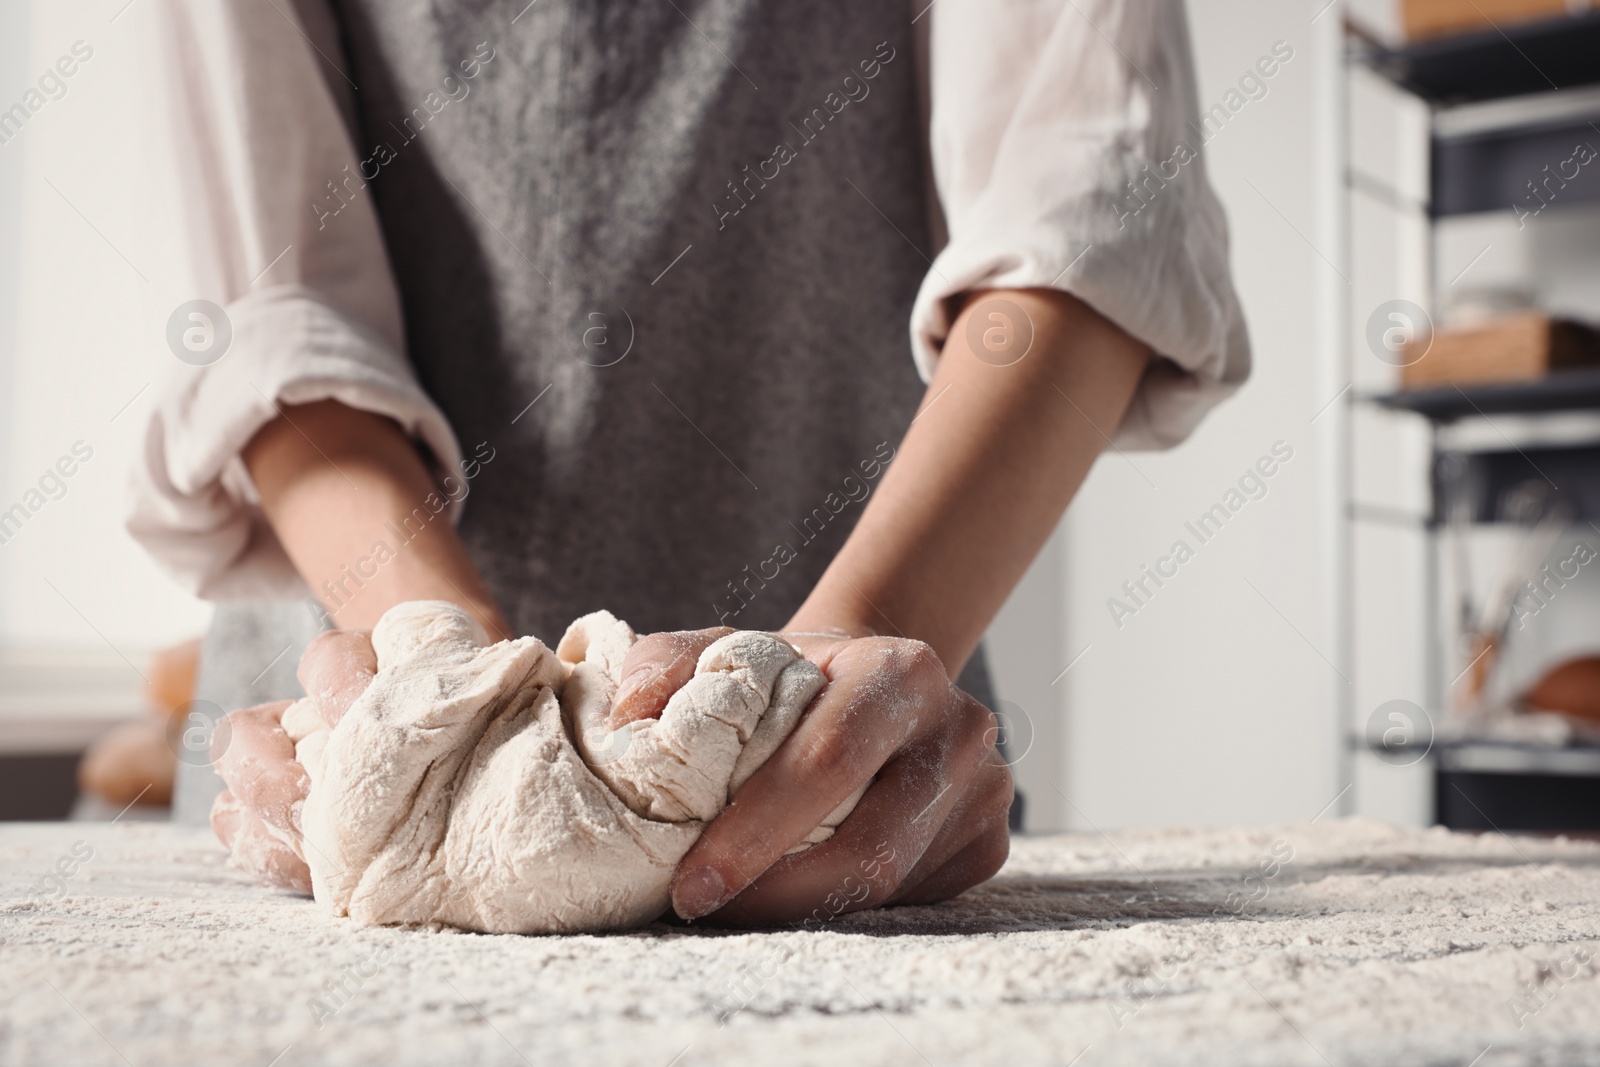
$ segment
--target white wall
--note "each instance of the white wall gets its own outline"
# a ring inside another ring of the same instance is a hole
[[[13,374],[15,344],[15,317],[19,293],[20,265],[18,253],[22,215],[24,144],[13,142],[0,146],[0,486],[9,489],[12,483],[7,475],[10,454],[8,405],[14,395]],[[27,4],[2,4],[0,8],[0,95],[0,99],[11,101],[21,92],[19,71],[25,70],[28,53],[30,10]],[[0,603],[6,598],[6,574],[0,569]]]
[[[168,235],[131,196],[135,183],[107,178],[142,167],[140,103],[129,90],[135,8],[124,11],[125,0],[96,0],[79,4],[0,4],[0,106],[9,107],[79,40],[93,53],[66,81],[66,94],[43,105],[14,140],[0,146],[0,353],[0,510],[17,502],[79,440],[94,454],[67,482],[65,495],[44,505],[0,551],[0,643],[118,649],[137,662],[140,652],[202,631],[208,610],[172,585],[122,530],[127,468],[157,380],[175,358],[164,348],[157,308],[162,303],[160,260]],[[20,224],[20,242],[4,239]]]

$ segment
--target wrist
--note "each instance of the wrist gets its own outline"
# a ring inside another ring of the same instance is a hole
[[[370,533],[373,549],[334,570],[332,563],[323,563],[321,569],[331,577],[313,586],[333,622],[340,629],[371,629],[386,611],[403,602],[422,600],[448,601],[463,609],[480,625],[490,643],[514,636],[494,597],[467,558],[447,519],[441,517],[437,526],[427,528],[404,542],[393,533],[393,523]]]
[[[837,642],[866,637],[888,637],[922,641],[933,649],[954,679],[977,644],[976,638],[964,646],[961,631],[951,627],[960,621],[916,598],[897,597],[894,588],[873,582],[858,572],[853,579],[842,577],[833,582],[827,574],[782,630],[786,637],[816,636]]]
[[[867,618],[849,604],[820,594],[820,587],[801,606],[782,628],[781,632],[844,639],[878,636],[879,630]]]

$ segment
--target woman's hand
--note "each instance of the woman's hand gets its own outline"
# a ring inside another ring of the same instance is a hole
[[[836,914],[891,903],[927,903],[952,897],[994,875],[1009,853],[1008,815],[1013,792],[1010,772],[994,746],[999,729],[992,713],[950,683],[944,666],[926,643],[896,638],[784,634],[829,680],[786,742],[745,785],[680,863],[672,891],[678,915],[747,925],[826,920]],[[647,635],[630,652],[613,714],[613,725],[659,715],[668,698],[691,678],[699,652],[730,630],[720,629]],[[852,813],[826,842],[791,856],[784,855],[861,785],[871,785]]]
[[[303,766],[296,761],[294,744],[282,726],[282,717],[292,701],[281,701],[231,713],[227,719],[229,729],[214,736],[215,765],[228,787],[215,799],[211,815],[212,828],[238,864],[267,883],[309,894],[311,889],[310,871],[295,850],[301,841],[300,814],[311,784]],[[327,726],[334,727],[370,683],[377,669],[369,631],[330,631],[315,638],[302,657],[297,675]]]
[[[996,723],[990,711],[948,683],[943,666],[927,645],[909,640],[788,634],[787,638],[821,669],[829,681],[785,744],[746,784],[681,863],[673,894],[678,914],[747,925],[827,919],[838,913],[894,902],[927,902],[945,899],[989,878],[1005,860],[1008,847],[1007,817],[1012,793],[1010,773],[995,749]],[[310,893],[310,872],[296,851],[301,841],[300,815],[310,782],[281,723],[287,700],[230,714],[231,738],[215,762],[228,787],[213,806],[212,827],[239,864],[270,884]],[[630,651],[613,714],[613,725],[659,715],[667,700],[692,677],[700,652],[730,630],[720,629],[646,635]],[[336,631],[318,636],[301,659],[300,681],[329,728],[336,725],[377,672],[370,637],[365,631]],[[830,840],[793,856],[784,855],[857,788],[871,782],[866,794]]]

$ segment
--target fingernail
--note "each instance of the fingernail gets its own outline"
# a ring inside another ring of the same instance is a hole
[[[712,912],[722,905],[727,894],[727,887],[721,875],[714,869],[707,867],[691,869],[679,881],[673,893],[674,909],[680,917],[686,920],[694,920]]]

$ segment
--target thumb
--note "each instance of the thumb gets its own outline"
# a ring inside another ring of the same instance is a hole
[[[636,721],[659,717],[673,694],[692,678],[700,654],[715,641],[734,631],[726,626],[696,631],[660,632],[643,636],[631,648],[622,665],[621,679],[610,717],[610,725],[614,730]]]

